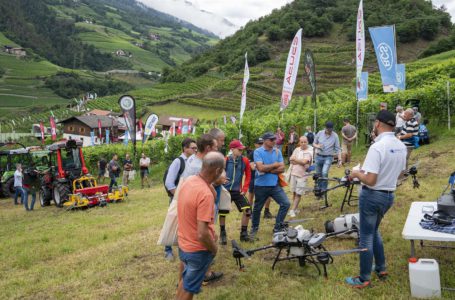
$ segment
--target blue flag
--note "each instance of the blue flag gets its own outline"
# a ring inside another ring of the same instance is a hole
[[[359,101],[362,100],[367,100],[368,96],[368,72],[362,72],[361,75],[360,83],[360,87],[357,92],[357,96]]]
[[[110,130],[108,129],[105,130],[106,138],[105,137],[106,144],[109,144],[110,140],[109,133],[110,135]]]
[[[95,142],[95,135],[93,129],[90,133],[91,139],[91,146],[94,146]]]
[[[395,25],[390,26],[376,27],[369,28],[370,35],[373,42],[378,63],[381,75],[383,87],[384,92],[388,93],[392,92],[396,92],[398,88],[396,84],[396,70],[397,58],[395,38]]]
[[[397,85],[399,90],[405,90],[406,88],[406,77],[405,68],[405,64],[397,64],[396,69],[396,77]]]
[[[127,130],[126,129],[124,137],[124,141],[123,141],[125,146],[127,146],[129,141],[129,131]]]

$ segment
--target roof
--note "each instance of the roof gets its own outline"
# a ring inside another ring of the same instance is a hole
[[[103,128],[118,127],[119,124],[116,118],[112,118],[108,116],[102,116],[90,115],[88,116],[84,115],[82,116],[76,116],[57,122],[64,124],[76,120],[81,122],[86,125],[92,129],[94,129],[98,128],[98,120],[102,121],[101,122],[101,127]]]
[[[97,109],[93,109],[85,114],[86,115],[107,116],[117,116],[120,114],[110,111]]]
[[[162,116],[159,116],[158,125],[168,126],[172,126],[173,121],[177,127],[179,121],[183,119],[183,123],[184,125],[187,124],[188,120],[191,119],[192,121],[193,127],[198,121],[198,119],[193,117],[180,117],[164,115],[160,115]]]

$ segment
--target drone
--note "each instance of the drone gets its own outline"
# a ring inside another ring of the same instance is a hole
[[[281,231],[274,233],[271,244],[258,248],[247,250],[241,248],[235,240],[232,240],[233,257],[236,259],[236,264],[242,272],[245,267],[243,264],[242,259],[251,257],[254,253],[270,249],[277,249],[278,251],[274,259],[272,266],[273,271],[277,263],[281,261],[285,261],[298,260],[299,267],[304,267],[308,264],[314,266],[320,275],[322,274],[320,266],[321,264],[324,277],[328,278],[327,265],[333,263],[333,256],[362,252],[367,250],[366,248],[360,249],[359,248],[346,250],[329,251],[324,247],[323,243],[327,238],[343,234],[348,234],[355,231],[353,229],[330,233],[314,233],[305,229],[300,225],[293,227],[289,226],[290,223],[304,222],[308,219],[298,220],[289,221],[284,223]],[[286,257],[281,257],[282,251],[286,251]]]
[[[417,178],[417,172],[418,174],[417,168],[419,163],[417,161],[417,163],[404,172],[403,177],[404,175],[404,179],[400,181],[397,185],[398,186],[400,186],[404,180],[405,180],[411,176],[413,184],[413,188],[415,189],[420,187],[420,184]]]

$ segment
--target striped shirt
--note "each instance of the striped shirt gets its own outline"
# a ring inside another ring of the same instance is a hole
[[[405,124],[400,134],[400,135],[404,135],[410,133],[412,133],[413,136],[417,136],[419,131],[419,124],[415,118],[413,118],[405,122]]]

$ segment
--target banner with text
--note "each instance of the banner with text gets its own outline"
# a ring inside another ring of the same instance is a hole
[[[357,16],[356,37],[356,77],[357,93],[359,93],[360,88],[360,83],[365,54],[365,36],[364,32],[363,9],[363,0],[361,0],[359,4],[358,12]]]
[[[300,59],[302,42],[301,39],[302,33],[302,29],[299,29],[294,38],[291,44],[288,56],[287,63],[284,76],[283,86],[281,99],[280,112],[287,108],[291,100],[293,91],[296,81]]]
[[[397,58],[395,36],[395,25],[389,26],[375,27],[369,28],[369,30],[374,46],[379,68],[380,70],[383,87],[383,91],[387,93],[395,92],[399,89],[396,84],[396,70]]]
[[[157,115],[155,114],[151,114],[147,119],[145,127],[144,134],[143,138],[142,143],[145,143],[148,139],[149,136],[154,132],[156,124],[157,124],[159,119]]]
[[[397,86],[399,90],[405,90],[406,88],[406,77],[405,68],[405,64],[397,64],[396,67],[396,76]]]
[[[132,96],[126,95],[124,95],[119,98],[118,102],[123,112],[123,114],[128,131],[134,146],[136,143],[136,113],[135,100]]]
[[[359,101],[362,100],[367,100],[368,96],[368,72],[362,72],[361,75],[359,82],[359,84],[360,88],[357,91],[357,96]]]
[[[249,80],[250,75],[248,63],[247,58],[247,52],[245,55],[245,60],[244,77],[242,85],[241,107],[240,110],[240,123],[242,120],[243,116],[246,106],[246,92],[247,84]]]

